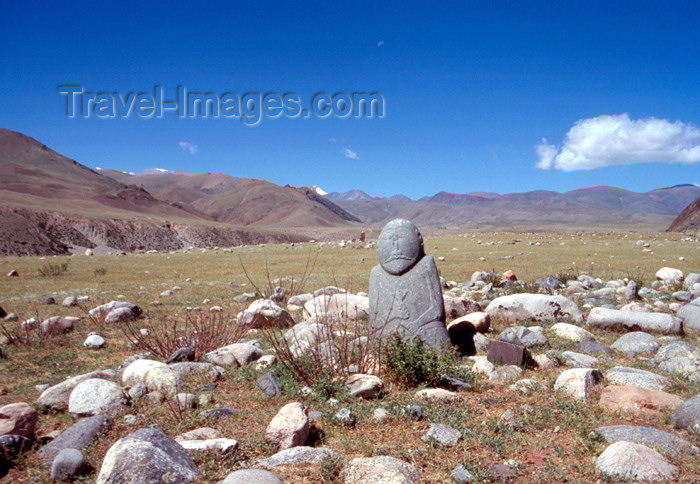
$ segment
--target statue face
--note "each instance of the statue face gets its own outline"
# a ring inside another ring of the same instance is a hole
[[[384,270],[393,275],[399,275],[404,273],[414,266],[419,259],[423,256],[423,241],[416,227],[410,222],[406,220],[396,219],[388,223],[383,229],[378,239],[377,247],[377,251],[380,264]]]

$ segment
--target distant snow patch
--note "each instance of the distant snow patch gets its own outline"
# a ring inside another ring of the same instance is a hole
[[[316,193],[322,196],[326,196],[327,194],[328,193],[321,188],[321,187],[315,185],[311,187]]]

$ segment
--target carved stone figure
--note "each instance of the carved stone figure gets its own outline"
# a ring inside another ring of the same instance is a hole
[[[395,219],[386,224],[379,237],[377,244],[379,264],[372,269],[370,276],[369,308],[370,326],[374,336],[385,339],[395,332],[399,333],[406,339],[420,338],[426,343],[437,349],[448,346],[451,342],[445,326],[445,312],[438,272],[433,257],[425,255],[422,236],[414,224],[405,219]]]

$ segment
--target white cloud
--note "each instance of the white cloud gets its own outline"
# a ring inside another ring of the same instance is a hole
[[[356,152],[353,151],[348,148],[344,148],[342,151],[345,157],[346,157],[353,160],[358,160],[360,159]]]
[[[384,41],[379,41],[377,45],[379,47],[383,46],[384,45]]]
[[[180,148],[191,155],[193,155],[198,152],[198,146],[192,143],[185,141],[180,141],[179,144]]]
[[[337,139],[333,137],[332,137],[327,140],[331,143],[337,143]]]
[[[689,164],[700,162],[700,129],[692,125],[655,118],[633,120],[625,113],[618,115],[605,115],[577,121],[568,132],[561,148],[548,144],[546,138],[535,148],[538,156],[537,168],[546,169],[554,168],[564,171],[588,170],[611,165],[624,165],[654,162]]]

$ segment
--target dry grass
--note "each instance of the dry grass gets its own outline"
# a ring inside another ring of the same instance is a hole
[[[311,409],[325,413],[316,424],[315,445],[331,447],[343,458],[385,454],[405,459],[421,469],[425,483],[449,482],[449,471],[462,462],[483,482],[489,482],[485,472],[492,464],[519,458],[525,465],[515,482],[594,482],[600,479],[591,462],[606,446],[590,433],[595,426],[630,423],[670,430],[668,419],[642,419],[600,411],[594,400],[582,406],[552,393],[520,397],[477,376],[474,391],[466,393],[462,403],[430,403],[416,401],[414,390],[406,390],[390,383],[385,397],[378,401],[341,401],[359,415],[358,425],[348,430],[332,418],[338,407],[317,396],[302,396],[299,383],[281,373],[284,393],[271,401],[256,388],[255,381],[262,373],[247,369],[231,369],[213,394],[212,406],[233,407],[244,411],[241,415],[219,421],[199,422],[196,410],[175,413],[167,405],[153,406],[138,403],[128,412],[144,415],[144,424],[158,423],[170,435],[204,425],[216,427],[223,436],[238,439],[241,449],[229,456],[206,455],[195,459],[203,473],[202,482],[215,482],[239,466],[251,465],[255,459],[271,455],[275,451],[264,440],[265,428],[279,408],[289,401],[303,401]],[[140,305],[152,321],[187,319],[186,307],[222,306],[229,319],[247,305],[233,302],[233,296],[255,290],[240,266],[242,260],[252,282],[263,291],[268,288],[268,280],[278,278],[303,278],[310,254],[317,262],[303,285],[307,291],[334,284],[356,292],[368,290],[369,271],[376,262],[376,252],[357,243],[340,250],[337,244],[305,244],[238,247],[229,252],[209,250],[184,253],[113,256],[0,259],[0,306],[25,318],[41,319],[56,315],[84,316],[73,332],[28,346],[4,347],[7,359],[0,360],[0,405],[20,401],[33,402],[40,395],[33,387],[97,369],[114,368],[139,349],[126,348],[127,339],[119,327],[87,320],[86,309],[119,298]],[[700,243],[682,241],[679,234],[650,233],[550,234],[479,234],[426,237],[426,253],[446,260],[437,264],[443,278],[460,282],[469,279],[474,270],[513,270],[519,278],[528,281],[560,272],[584,272],[606,279],[630,276],[650,284],[657,269],[667,265],[688,272],[700,272]],[[461,430],[464,437],[456,447],[441,448],[420,441],[432,422],[446,423]],[[6,476],[7,482],[48,482],[48,470],[31,454]],[[109,445],[133,430],[117,418],[114,429],[85,452],[96,471]],[[320,466],[275,470],[288,482],[323,483]],[[71,423],[66,414],[41,415],[37,435],[65,428]],[[681,468],[682,482],[700,480],[700,467],[693,457],[673,458],[673,462]],[[524,423],[524,430],[512,431],[497,426],[498,417],[507,409],[515,410]],[[94,352],[81,346],[90,331],[97,331],[109,342],[106,349]],[[70,259],[69,270],[59,277],[42,277],[36,270],[47,264],[60,264]],[[526,370],[524,377],[533,377],[552,386],[559,370]],[[684,399],[698,393],[698,387],[674,378],[674,392]],[[64,308],[59,303],[67,295],[87,295],[91,300],[83,307]],[[416,422],[397,410],[411,403],[421,403],[425,416]],[[620,358],[602,360],[602,369],[618,364],[633,365],[651,369],[642,360]],[[372,411],[382,405],[391,414],[388,425],[372,423]],[[601,332],[598,339],[608,345],[619,335]],[[42,306],[41,299],[52,294],[59,305]],[[637,240],[648,241],[653,253],[643,252]],[[168,297],[159,296],[162,290],[181,287]],[[4,277],[12,268],[18,270],[20,278]],[[523,404],[535,408],[534,414],[522,414]],[[193,389],[199,381],[190,381],[188,389]],[[83,481],[94,481],[95,472]],[[263,341],[263,346],[269,350],[271,342]],[[677,432],[690,441],[694,437]]]

